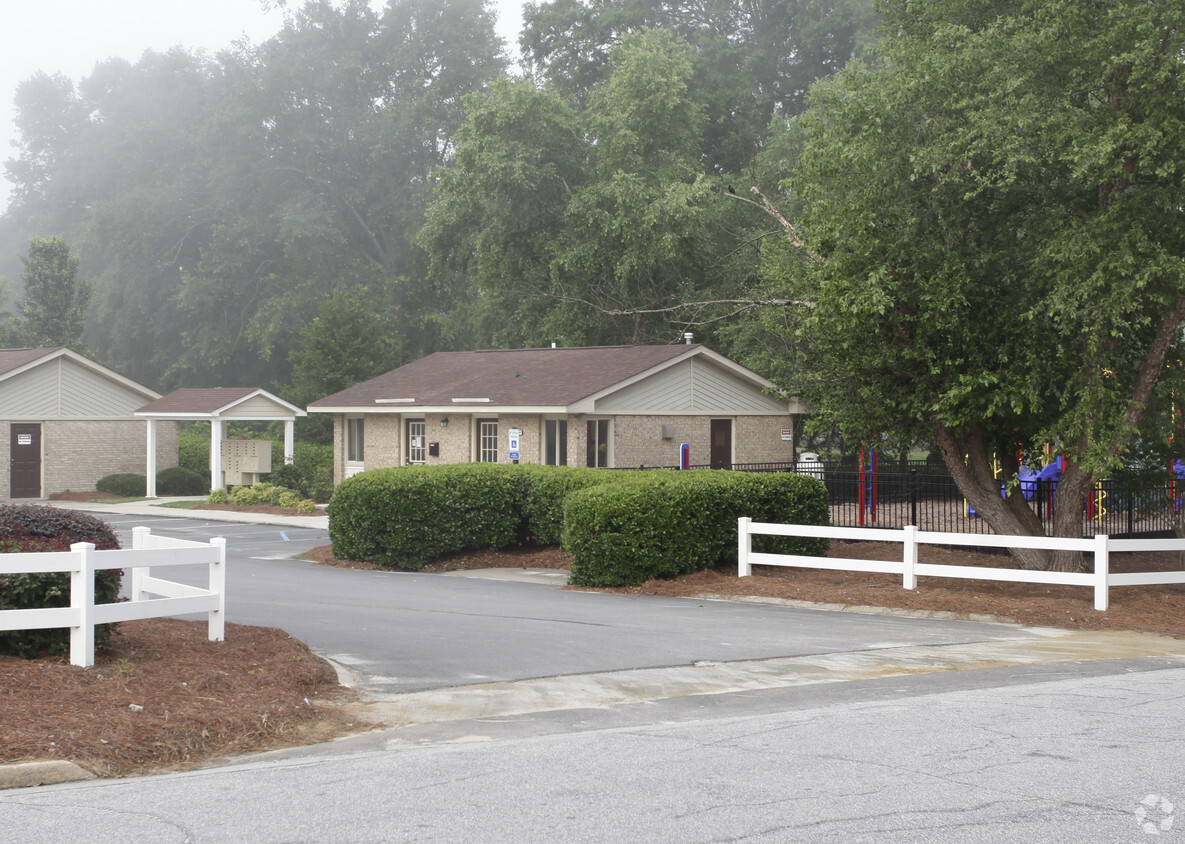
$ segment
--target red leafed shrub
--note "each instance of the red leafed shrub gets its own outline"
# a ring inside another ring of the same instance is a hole
[[[2,505],[0,509],[0,553],[31,553],[69,550],[71,545],[82,542],[92,543],[100,550],[118,549],[120,545],[114,531],[103,521],[78,511],[32,505]],[[70,606],[69,573],[0,575],[0,610]],[[21,656],[33,656],[43,653],[64,653],[68,647],[68,630],[64,629],[0,631],[0,653]],[[96,603],[112,603],[118,600],[122,572],[118,570],[102,570],[95,573]],[[102,646],[110,640],[113,625],[101,625],[96,630],[96,646]]]

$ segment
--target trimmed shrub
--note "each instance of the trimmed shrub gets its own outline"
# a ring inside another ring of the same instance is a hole
[[[119,549],[119,542],[110,526],[98,519],[77,511],[31,505],[2,505],[0,509],[0,553],[67,551],[73,543],[92,542],[98,550]],[[0,610],[70,606],[69,573],[0,575]],[[46,630],[0,631],[0,653],[26,657],[43,653],[62,654],[68,651],[69,631],[63,628]],[[99,603],[112,603],[118,600],[122,572],[118,570],[102,570],[95,573],[95,600]],[[113,625],[101,625],[96,628],[96,647],[103,647],[110,642]]]
[[[216,504],[221,504],[230,503],[231,499],[229,494],[224,488],[220,488],[211,491],[207,499],[207,503]]]
[[[621,481],[638,473],[632,471],[554,466],[522,465],[511,468],[521,475],[520,487],[523,495],[522,511],[525,522],[521,532],[527,542],[540,545],[555,545],[560,543],[563,525],[564,502],[569,494],[578,490],[607,483]]]
[[[144,497],[146,493],[146,478],[143,474],[125,473],[106,475],[96,483],[96,491],[122,497]]]
[[[192,496],[206,494],[209,490],[209,477],[179,466],[162,470],[157,475],[157,494],[162,495]]]
[[[591,586],[626,586],[733,563],[737,560],[737,518],[747,515],[757,521],[808,524],[829,524],[826,489],[818,480],[789,473],[761,474],[704,470],[687,472],[667,471],[639,472],[614,483],[591,487],[568,495],[564,510],[563,546],[574,555],[570,583]],[[827,540],[770,537],[771,542],[757,543],[763,551],[820,555],[826,552]]]
[[[459,464],[427,467],[414,466],[366,471],[346,480],[337,487],[328,507],[330,536],[335,556],[417,570],[442,554],[464,550],[505,547],[513,543],[519,535],[522,473],[513,471],[516,467],[487,464]]]

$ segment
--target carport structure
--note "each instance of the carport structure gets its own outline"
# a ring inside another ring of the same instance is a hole
[[[156,422],[161,421],[196,421],[207,420],[211,422],[210,465],[211,490],[222,488],[222,443],[226,435],[226,422],[231,421],[281,421],[285,423],[284,446],[285,464],[294,461],[294,422],[297,417],[306,415],[305,411],[260,388],[239,387],[235,388],[185,388],[177,390],[140,408],[133,415],[147,419],[147,496],[156,497]]]

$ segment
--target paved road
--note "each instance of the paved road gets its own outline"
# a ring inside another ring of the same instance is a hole
[[[1185,836],[1185,713],[1179,705],[1185,679],[1182,645],[1121,636],[1063,636],[1011,626],[830,613],[760,605],[585,594],[542,586],[441,576],[339,571],[277,558],[324,539],[282,530],[180,520],[151,527],[196,538],[224,533],[231,549],[229,620],[282,626],[319,650],[353,662],[398,727],[325,746],[288,750],[214,769],[150,778],[64,785],[0,793],[0,825],[6,841],[87,842],[672,841],[1168,841]],[[105,516],[123,530],[145,520]]]
[[[549,842],[565,841],[638,842],[801,841],[887,842],[1132,842],[1185,837],[1185,759],[1180,702],[1185,670],[1163,668],[1122,675],[1080,676],[1014,685],[997,671],[988,687],[948,690],[935,685],[936,675],[880,681],[839,696],[777,691],[758,714],[720,714],[670,721],[666,710],[636,714],[632,724],[539,736],[344,753],[340,750],[155,778],[0,792],[0,826],[7,840],[25,842],[221,842]]]
[[[486,682],[635,669],[834,653],[850,653],[921,645],[936,646],[1030,638],[1032,633],[1016,626],[847,614],[756,604],[576,592],[534,584],[420,574],[333,569],[283,557],[326,542],[324,533],[183,519],[169,519],[146,525],[158,532],[204,541],[217,534],[228,538],[228,621],[280,627],[326,655],[361,673],[364,686],[378,692],[402,692]],[[121,534],[144,521],[141,517],[106,518]]]

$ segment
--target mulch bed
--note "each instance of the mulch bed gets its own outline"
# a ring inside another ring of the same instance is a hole
[[[169,619],[121,622],[110,649],[97,655],[96,665],[88,670],[69,665],[65,658],[24,659],[0,657],[0,763],[65,758],[101,776],[119,776],[196,766],[213,758],[331,739],[358,730],[336,707],[354,699],[354,693],[339,686],[333,669],[280,629],[227,624],[226,642],[208,642],[206,623]]]

